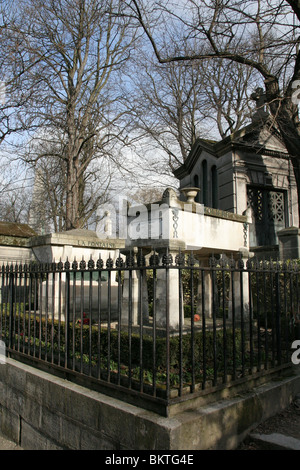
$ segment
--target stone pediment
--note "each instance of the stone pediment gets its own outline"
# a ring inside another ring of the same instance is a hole
[[[180,179],[184,176],[190,173],[203,152],[218,158],[229,152],[233,151],[236,148],[244,150],[248,153],[271,155],[279,158],[288,156],[288,153],[279,133],[269,118],[259,122],[256,121],[235,132],[221,141],[216,141],[198,138],[195,142],[185,162],[173,172],[175,176]]]
[[[268,119],[263,123],[254,123],[249,125],[233,134],[229,137],[232,145],[244,146],[246,149],[252,148],[255,153],[273,152],[278,153],[278,157],[282,154],[288,155],[286,148],[278,131]],[[224,139],[224,143],[228,139]]]

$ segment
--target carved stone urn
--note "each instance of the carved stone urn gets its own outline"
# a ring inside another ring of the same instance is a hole
[[[200,190],[200,188],[194,187],[186,187],[179,190],[183,193],[187,200],[187,203],[195,203],[195,198]]]

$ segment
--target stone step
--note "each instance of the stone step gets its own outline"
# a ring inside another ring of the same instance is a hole
[[[264,434],[253,433],[249,435],[249,439],[253,442],[262,450],[300,450],[300,440],[293,437],[278,433]]]

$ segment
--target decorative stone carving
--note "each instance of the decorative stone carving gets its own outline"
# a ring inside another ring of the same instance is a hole
[[[174,201],[174,202],[178,200],[177,194],[175,190],[171,188],[168,188],[164,191],[162,200],[165,204],[166,203],[171,206],[172,205],[171,202]]]
[[[186,188],[179,189],[184,195],[187,199],[187,202],[188,204],[195,203],[195,198],[200,190],[200,188],[194,187],[186,187]]]

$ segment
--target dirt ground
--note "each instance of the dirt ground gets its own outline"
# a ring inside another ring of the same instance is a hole
[[[292,402],[290,406],[281,412],[274,416],[270,418],[252,430],[252,433],[265,434],[279,433],[288,435],[297,439],[300,439],[300,396],[296,396],[298,397]],[[251,442],[251,438],[247,437],[243,443],[241,443],[237,450],[260,450],[258,445],[254,442]]]

